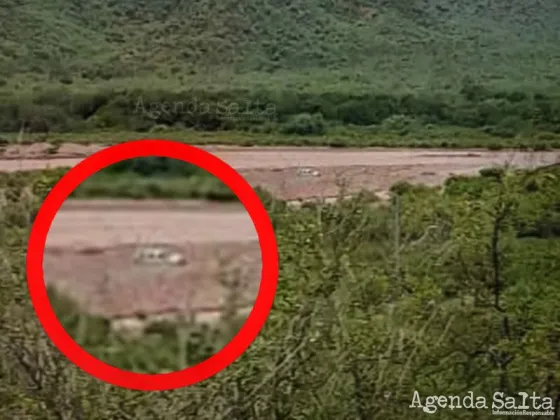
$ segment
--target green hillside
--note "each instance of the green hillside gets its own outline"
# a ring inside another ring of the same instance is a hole
[[[332,82],[346,74],[356,84],[366,84],[386,89],[431,88],[459,82],[463,75],[508,87],[507,83],[518,83],[539,88],[559,84],[560,48],[560,5],[552,0],[533,2],[474,0],[462,2],[445,0],[433,1],[267,1],[263,0],[225,1],[120,1],[100,0],[87,3],[69,0],[19,2],[2,0],[3,59],[2,68],[5,77],[14,72],[34,80],[70,77],[79,83],[133,77],[188,79],[198,74],[210,83],[240,78],[243,83],[251,83],[256,75],[266,78],[270,74],[280,78],[292,72],[294,81],[306,86],[306,76],[319,83],[316,72]],[[366,16],[365,6],[375,10],[373,17]]]
[[[117,127],[143,131],[155,125],[181,125],[209,130],[241,128],[269,123],[266,130],[305,133],[311,116],[324,120],[307,130],[319,134],[331,124],[370,126],[401,113],[419,122],[490,130],[501,137],[537,132],[560,133],[560,106],[555,97],[560,85],[560,4],[554,0],[526,1],[440,0],[376,1],[332,0],[284,1],[276,0],[130,1],[100,0],[85,2],[66,0],[0,0],[0,90],[5,99],[0,110],[0,131],[18,131],[23,120],[35,131],[75,131]],[[201,119],[138,115],[136,104],[140,94],[154,103],[199,100],[217,108],[220,100],[251,108],[252,118],[217,118],[215,108]],[[255,109],[274,107],[274,119],[285,125],[271,128],[269,115],[255,114]],[[410,95],[419,100],[411,104]]]

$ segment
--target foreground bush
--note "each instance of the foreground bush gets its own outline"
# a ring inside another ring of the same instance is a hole
[[[238,199],[227,186],[211,174],[197,167],[175,159],[159,158],[141,158],[122,161],[96,173],[84,181],[69,197],[80,199],[96,198],[163,199],[201,199],[221,201],[234,201]],[[44,198],[52,186],[64,175],[67,168],[42,171],[36,171],[9,173],[0,174],[0,187],[8,188],[7,195],[17,201],[19,197],[13,196],[14,192],[9,188],[18,188],[18,195],[25,192],[36,196],[38,202]],[[14,217],[24,218],[24,213],[16,211]]]
[[[54,349],[41,331],[28,300],[23,269],[27,226],[6,220],[1,226],[2,274],[0,340],[0,412],[4,418],[73,419],[112,419],[116,418],[187,419],[421,419],[427,414],[410,406],[415,389],[422,395],[483,395],[491,402],[493,393],[500,390],[511,396],[525,389],[553,399],[557,411],[560,388],[560,321],[558,314],[560,271],[560,239],[553,229],[530,230],[528,226],[549,226],[559,214],[560,191],[557,168],[541,171],[517,173],[509,171],[480,178],[450,180],[442,191],[401,186],[396,189],[390,206],[372,206],[365,196],[331,206],[309,205],[301,209],[289,208],[262,192],[277,234],[281,266],[279,286],[273,309],[265,327],[248,351],[225,371],[197,386],[166,393],[137,393],[109,387],[81,373]],[[490,410],[439,409],[436,418],[494,419]],[[163,346],[149,360],[164,369],[170,347]],[[21,196],[20,182],[7,188],[11,197]],[[130,367],[127,352],[120,353],[115,363]],[[23,202],[12,200],[4,206],[4,215]],[[96,345],[104,347],[104,334],[97,334]],[[99,330],[105,328],[103,320],[96,320]]]

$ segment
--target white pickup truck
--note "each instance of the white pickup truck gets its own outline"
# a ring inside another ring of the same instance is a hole
[[[180,253],[163,247],[155,246],[144,246],[137,249],[134,255],[134,262],[137,264],[155,264],[179,266],[186,265],[187,262],[185,257]]]

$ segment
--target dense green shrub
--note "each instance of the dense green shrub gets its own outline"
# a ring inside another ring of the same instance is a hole
[[[184,161],[162,157],[147,157],[124,160],[109,166],[89,177],[78,188],[71,193],[73,198],[100,198],[104,197],[141,199],[148,198],[166,198],[175,199],[184,198],[230,201],[237,199],[231,190],[220,180],[204,170]]]
[[[310,135],[323,135],[326,131],[326,126],[322,114],[312,114],[305,113],[296,115],[290,118],[288,122],[282,127],[281,131],[285,134]]]
[[[18,131],[24,122],[31,132],[88,130],[97,128],[147,131],[154,127],[183,127],[201,130],[252,130],[253,127],[275,129],[287,134],[308,135],[323,135],[328,125],[349,125],[365,127],[382,124],[383,129],[405,133],[417,121],[420,128],[423,124],[476,128],[494,136],[507,138],[541,132],[560,133],[560,98],[531,95],[519,92],[484,92],[471,99],[458,99],[450,93],[445,96],[383,95],[374,93],[357,96],[340,92],[325,94],[299,93],[295,94],[273,91],[222,90],[213,92],[194,90],[179,92],[129,90],[106,90],[91,94],[73,92],[68,89],[53,89],[35,93],[29,100],[7,96],[0,106],[0,131]],[[272,121],[282,122],[276,129]]]

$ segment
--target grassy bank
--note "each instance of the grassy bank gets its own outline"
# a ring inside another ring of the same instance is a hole
[[[92,198],[131,198],[135,199],[152,198],[183,199],[202,199],[224,201],[232,201],[237,199],[230,189],[221,181],[209,173],[191,164],[177,160],[159,157],[148,157],[146,158],[137,158],[119,162],[96,173],[87,179],[72,193],[71,197],[83,199]]]
[[[249,147],[254,146],[288,146],[319,147],[323,146],[339,148],[350,147],[378,147],[445,148],[455,149],[478,148],[495,150],[506,149],[539,150],[560,149],[560,136],[555,134],[545,134],[517,136],[513,138],[502,138],[468,129],[429,126],[420,130],[401,135],[394,132],[384,132],[368,128],[350,127],[342,127],[325,134],[308,136],[271,133],[255,133],[235,131],[225,131],[215,132],[188,130],[180,130],[167,127],[159,127],[148,132],[141,132],[117,130],[97,130],[90,132],[58,133],[26,133],[22,136],[18,133],[0,133],[0,137],[4,147],[14,144],[48,143],[52,145],[50,152],[55,153],[63,143],[93,144],[112,144],[145,138],[159,138],[178,141],[196,145],[225,145]]]
[[[237,199],[228,187],[212,176],[194,176],[187,178],[141,178],[137,176],[116,176],[94,175],[85,181],[72,193],[71,198],[81,199],[110,198],[122,199],[126,198],[135,199],[198,199],[220,201],[232,201]]]
[[[221,201],[234,201],[238,199],[225,184],[209,173],[197,167],[182,161],[164,158],[151,157],[126,160],[110,166],[96,173],[88,178],[73,191],[69,197],[79,199],[108,198],[123,199],[146,199],[150,198],[163,199],[199,199]],[[29,185],[32,193],[43,198],[47,190],[47,185],[54,185],[63,175],[67,169],[63,168],[44,171],[25,171],[0,174],[0,186],[4,187]]]

